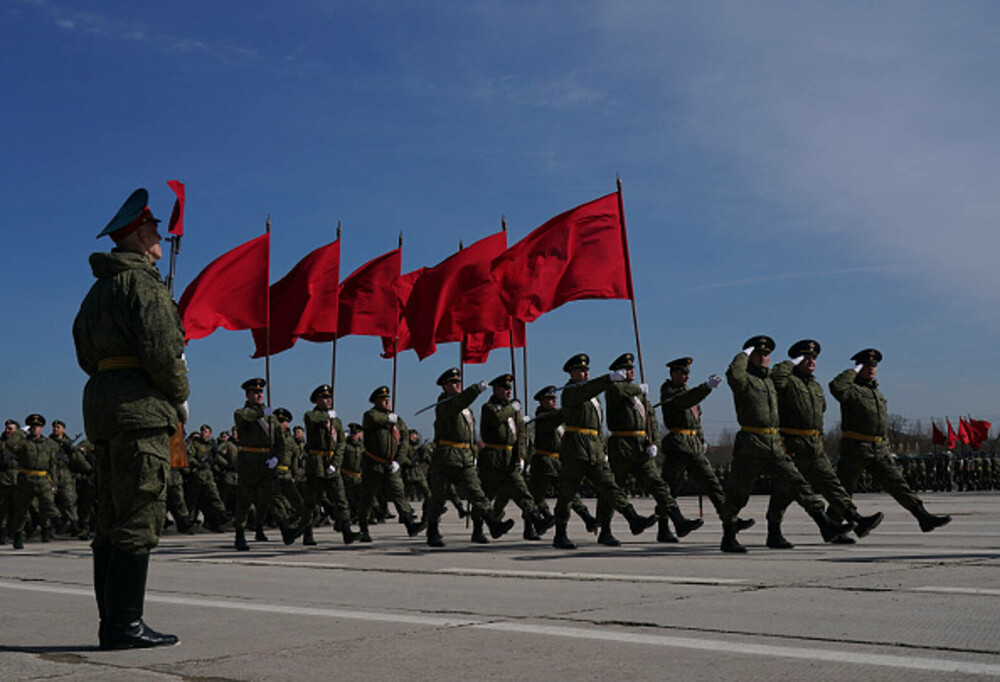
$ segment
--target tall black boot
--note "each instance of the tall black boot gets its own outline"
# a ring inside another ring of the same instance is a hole
[[[158,632],[148,627],[142,620],[149,559],[149,554],[131,554],[112,548],[106,588],[107,625],[101,649],[107,650],[158,647],[176,645],[179,641],[177,636]]]
[[[597,532],[599,525],[597,520],[589,511],[589,509],[584,508],[583,511],[576,510],[577,515],[584,521],[586,529],[588,533],[593,533]]]
[[[846,519],[854,524],[854,534],[861,538],[867,535],[877,528],[884,517],[881,512],[876,512],[870,516],[863,516],[857,512],[859,511],[852,507],[843,515]]]
[[[24,533],[21,531],[15,531],[13,537],[13,549],[18,550],[24,548]]]
[[[358,525],[360,533],[359,541],[362,543],[372,543],[372,538],[369,532],[369,527],[367,519],[363,520],[359,519]]]
[[[93,551],[93,581],[99,616],[99,623],[98,636],[100,648],[105,648],[105,637],[107,624],[106,589],[111,558],[112,547],[94,547]]]
[[[314,539],[312,526],[306,526],[303,530],[303,546],[316,546],[317,544],[316,540]]]
[[[483,518],[473,519],[473,532],[470,540],[474,543],[483,544],[489,544],[489,540],[486,536],[483,529]]]
[[[608,546],[620,546],[620,541],[613,536],[611,529],[611,520],[600,522],[600,532],[597,541],[600,544]]]
[[[658,525],[657,542],[666,543],[678,543],[679,541],[677,537],[670,529],[668,518],[660,518],[658,521]]]
[[[514,527],[515,523],[513,519],[501,520],[494,514],[491,509],[484,515],[483,519],[489,528],[491,537],[497,539],[501,537]]]
[[[828,517],[824,510],[820,510],[808,512],[818,527],[825,542],[831,542],[840,535],[850,532],[853,528],[854,524],[848,521],[841,523],[835,522]]]
[[[723,536],[720,548],[722,552],[733,553],[746,553],[747,549],[736,538],[737,531],[735,523],[723,523]]]
[[[740,532],[747,529],[752,528],[755,524],[755,520],[751,518],[749,519],[742,519],[738,517],[734,523],[736,532]]]
[[[937,528],[948,524],[951,520],[950,515],[936,515],[932,514],[926,510],[922,503],[918,503],[910,512],[917,518],[922,532],[929,532]]]
[[[768,530],[766,544],[767,548],[778,549],[791,549],[795,546],[787,540],[782,534],[780,522],[768,521]]]
[[[444,547],[445,544],[440,533],[438,522],[429,522],[427,527],[426,540],[429,547]]]
[[[264,531],[263,526],[260,522],[256,526],[255,537],[255,541],[264,542],[270,541],[269,540]]]
[[[302,528],[292,525],[291,526],[287,520],[279,521],[279,528],[285,545],[292,545],[298,537],[302,534]]]
[[[8,534],[6,526],[0,526],[0,545],[4,545],[7,544],[8,538]]]
[[[674,524],[677,536],[682,538],[691,532],[701,527],[704,522],[702,518],[688,519],[684,517],[679,507],[675,506],[668,509],[667,514]]]
[[[557,522],[555,528],[555,533],[553,541],[553,547],[559,549],[566,549],[571,550],[577,548],[576,544],[569,539],[567,535],[567,524]]]
[[[49,525],[43,525],[41,528],[41,542],[46,543],[50,542],[51,536],[51,531]]]
[[[527,514],[523,518],[523,539],[527,541],[537,541],[541,539],[540,535],[536,531],[532,520]]]
[[[537,508],[530,514],[530,520],[533,526],[534,530],[539,536],[544,534],[548,530],[555,524],[555,518],[550,514],[546,514]]]
[[[349,520],[343,520],[341,523],[341,533],[345,545],[349,545],[360,539],[361,533],[351,530]]]
[[[658,517],[655,513],[647,517],[640,516],[630,503],[625,509],[621,510],[622,515],[628,520],[631,531],[633,535],[638,535],[657,523]]]
[[[249,551],[249,547],[246,540],[245,535],[244,529],[240,528],[235,530],[235,535],[234,546],[237,551]]]
[[[403,514],[401,511],[400,515],[400,519],[407,531],[409,537],[414,537],[426,528],[426,521],[416,521],[411,514]]]

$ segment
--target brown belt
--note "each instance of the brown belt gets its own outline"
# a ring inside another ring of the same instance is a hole
[[[691,436],[697,436],[697,429],[676,428],[678,429],[671,428],[667,430],[672,434],[677,434]]]
[[[740,430],[746,432],[752,433],[760,435],[772,435],[778,433],[778,429],[774,427],[763,427],[741,426]]]
[[[787,427],[782,427],[778,430],[783,434],[802,436],[807,437],[818,437],[822,435],[819,430],[811,429],[799,429]]]
[[[876,443],[881,443],[884,439],[880,436],[869,435],[851,431],[844,431],[841,435],[845,438],[861,441]]]
[[[611,434],[612,436],[621,437],[639,437],[641,438],[646,436],[646,431],[642,430],[636,431],[612,431]]]
[[[341,469],[341,473],[348,476],[356,478],[361,478],[362,474],[359,472],[355,472],[344,469]]]
[[[112,356],[98,361],[98,372],[119,369],[123,369],[142,368],[141,359],[137,356]]]
[[[444,440],[437,441],[438,445],[442,445],[452,447],[463,449],[471,449],[470,443],[456,442]]]
[[[384,459],[380,457],[375,455],[369,451],[365,450],[365,454],[373,460],[379,463],[387,463],[391,460],[388,459]]]
[[[329,450],[309,449],[308,452],[313,455],[320,456],[326,455],[329,456],[334,454],[334,450]]]

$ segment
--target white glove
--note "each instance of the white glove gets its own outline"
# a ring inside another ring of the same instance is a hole
[[[273,410],[274,411],[272,407],[265,407],[264,409],[263,407],[263,412],[264,416],[270,416],[273,414]]]
[[[327,411],[327,413],[330,420],[335,419],[337,415],[335,410],[331,409]]]
[[[752,354],[755,348],[751,347],[750,348],[746,348],[741,351],[748,356]]]
[[[516,399],[514,399],[511,403],[512,406],[516,412],[520,412],[522,408],[520,401]]]
[[[805,357],[801,355],[791,359],[791,362],[796,366],[801,363],[804,358]]]
[[[388,416],[388,421],[393,424],[396,424],[398,421],[398,415],[395,413],[389,413]]]
[[[528,424],[531,422],[532,418],[528,414],[524,414],[523,416],[522,414],[522,420],[524,424]]]
[[[642,383],[641,385],[640,383],[640,388],[643,394],[644,395],[648,396],[649,390],[649,385],[646,383]]]
[[[861,371],[860,370],[863,368],[863,364],[859,363],[854,366],[854,370],[856,373]]]
[[[389,470],[391,474],[395,474],[396,473],[400,470],[400,466],[398,462],[394,460],[390,462],[390,465]]]
[[[485,381],[479,381],[478,384],[479,391],[481,392],[485,391],[488,386],[487,382]]]
[[[523,459],[519,459],[519,465],[521,472],[524,472],[525,468],[525,462]]]
[[[189,405],[189,401],[185,399],[185,401],[176,407],[177,412],[179,418],[182,423],[187,423],[189,419],[190,412]]]
[[[715,374],[711,374],[707,381],[708,386],[713,390],[719,386],[722,382],[722,377]]]
[[[326,473],[329,474],[333,474],[337,471],[336,470],[335,466],[331,464],[326,469]]]
[[[272,457],[265,461],[269,469],[274,469],[277,465],[278,461],[277,457],[272,456]]]
[[[184,366],[185,370],[187,370],[188,366],[185,353],[182,352],[180,359]]]
[[[646,453],[651,460],[656,457],[658,453],[658,449],[656,445],[652,444],[646,447]]]
[[[626,370],[614,370],[609,373],[609,377],[611,381],[616,382],[624,381],[626,378]]]

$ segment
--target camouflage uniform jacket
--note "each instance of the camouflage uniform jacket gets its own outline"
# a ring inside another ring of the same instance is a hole
[[[362,422],[365,455],[377,463],[385,463],[401,457],[405,458],[404,445],[409,436],[405,424],[400,418],[396,424],[389,423],[388,413],[374,406],[364,414]]]
[[[532,474],[541,476],[548,475],[553,476],[559,473],[559,462],[558,458],[563,432],[564,432],[562,410],[557,408],[549,409],[539,406],[535,411],[534,432],[534,447],[531,462]]]
[[[480,434],[485,448],[479,452],[478,466],[496,469],[506,469],[514,464],[514,454],[517,441],[517,428],[516,423],[520,416],[511,401],[500,399],[494,395],[482,405],[481,413]]]
[[[742,426],[761,428],[777,428],[779,424],[779,415],[776,390],[768,369],[749,366],[748,357],[745,353],[741,352],[734,358],[726,372],[727,381],[733,393],[738,422]]]
[[[326,410],[315,408],[305,413],[303,417],[306,434],[306,447],[305,470],[307,478],[326,478],[326,468],[331,464],[339,471],[343,463],[343,458],[346,440],[341,421],[338,417],[331,418]]]
[[[644,432],[644,436],[634,436],[641,439],[644,444],[659,442],[659,429],[655,414],[640,386],[631,381],[613,382],[604,392],[606,403],[608,426],[613,435],[620,434]]]
[[[888,422],[887,401],[878,388],[877,381],[863,381],[852,368],[841,373],[830,382],[829,386],[832,395],[841,405],[841,427],[843,432],[851,432],[881,438],[886,441],[888,437]]]
[[[434,431],[436,446],[432,462],[439,466],[474,466],[476,451],[475,434],[475,419],[469,407],[476,399],[481,392],[478,384],[473,384],[460,393],[440,404],[435,409]],[[439,401],[450,397],[443,392],[439,397]]]
[[[675,452],[700,455],[704,450],[705,439],[702,425],[700,403],[713,391],[706,382],[689,389],[684,385],[667,380],[660,386],[660,398],[664,427],[667,431],[662,443],[664,453]]]
[[[562,460],[571,459],[593,464],[605,460],[602,426],[602,416],[601,407],[597,397],[612,384],[610,376],[606,374],[584,383],[568,385],[563,391],[561,401],[565,430],[560,447],[560,456]]]
[[[234,422],[239,434],[239,446],[241,450],[251,448],[250,452],[263,450],[281,460],[284,448],[284,439],[279,437],[280,424],[273,414],[264,417],[264,406],[255,403],[247,402],[244,407],[234,411]]]
[[[34,437],[26,436],[11,443],[9,447],[16,457],[18,465],[20,471],[45,471],[51,479],[53,470],[56,466],[59,449],[53,440],[43,436]]]
[[[4,433],[2,445],[0,448],[0,485],[7,486],[16,486],[18,475],[19,464],[15,453],[17,442],[25,438],[25,433],[19,430],[12,433],[9,437]]]

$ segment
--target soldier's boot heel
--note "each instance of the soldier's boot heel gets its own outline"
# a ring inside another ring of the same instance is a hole
[[[750,528],[755,525],[755,520],[751,518],[749,519],[745,519],[737,518],[735,522],[735,529],[737,533]]]
[[[855,524],[854,533],[860,538],[865,537],[883,521],[884,515],[880,512],[867,516],[860,515],[854,508],[848,510],[844,517]]]
[[[917,518],[922,532],[930,532],[937,528],[949,524],[952,518],[948,515],[936,515],[932,514],[925,509],[922,503],[920,503],[910,512]]]
[[[766,547],[773,549],[791,549],[795,546],[787,540],[782,534],[780,522],[768,521],[768,530],[766,542]]]
[[[551,528],[555,525],[555,518],[550,513],[546,513],[538,509],[531,513],[530,519],[535,531],[539,536],[543,535]]]
[[[810,512],[811,517],[817,525],[825,542],[832,542],[840,535],[850,532],[854,526],[853,522],[847,521],[840,523],[833,520],[822,510]]]
[[[106,590],[107,623],[101,649],[110,650],[171,646],[179,643],[178,636],[157,632],[142,621],[145,590],[148,573],[149,554],[131,554],[112,548]]]
[[[615,547],[621,544],[619,540],[613,536],[611,529],[611,521],[605,521],[600,524],[600,533],[597,540],[598,543],[607,546]]]
[[[41,527],[41,542],[46,543],[50,542],[51,536],[51,531],[50,527],[46,525]]]
[[[737,533],[735,523],[723,523],[723,536],[720,547],[722,552],[733,553],[746,553],[747,549],[737,540],[736,533]]]
[[[415,520],[412,515],[401,515],[401,520],[405,527],[409,537],[414,537],[426,528],[427,524],[425,520],[417,521]]]
[[[666,543],[678,543],[679,541],[676,535],[671,531],[668,519],[662,517],[658,522],[657,542]]]
[[[313,535],[313,528],[310,526],[306,526],[303,531],[303,546],[316,546],[317,543]]]
[[[249,551],[249,546],[247,543],[245,536],[245,531],[242,529],[235,529],[235,535],[234,546],[237,551]]]
[[[703,519],[699,518],[692,519],[688,519],[684,517],[679,507],[673,507],[667,510],[667,514],[673,522],[675,527],[677,536],[682,538],[701,527],[704,523]]]
[[[15,531],[13,538],[13,549],[18,550],[24,548],[24,536],[23,532],[19,531]]]
[[[438,522],[429,522],[427,527],[426,540],[428,546],[433,547],[444,547],[445,544],[440,533]]]
[[[358,526],[360,533],[359,541],[362,543],[371,543],[372,539],[369,531],[368,522],[359,520]]]
[[[361,535],[360,532],[352,531],[349,522],[345,520],[341,524],[342,528],[341,532],[343,541],[345,545],[349,545],[359,540]]]
[[[562,549],[571,550],[577,548],[576,544],[569,539],[567,535],[567,527],[565,523],[557,523],[555,528],[555,533],[553,541],[553,547],[557,549]]]
[[[473,522],[473,532],[471,538],[471,542],[481,544],[489,544],[489,540],[486,536],[483,529],[483,519],[475,519]]]
[[[577,515],[583,520],[586,529],[588,533],[596,533],[599,528],[599,524],[596,518],[590,513],[588,509],[584,509],[581,511],[577,509]]]
[[[631,532],[634,536],[640,534],[657,523],[659,517],[655,513],[647,517],[640,516],[631,504],[630,504],[620,512],[628,520]]]
[[[523,532],[522,536],[525,541],[538,541],[542,538],[540,536],[536,531],[532,519],[526,515],[523,519]]]
[[[279,527],[282,537],[283,543],[286,545],[290,545],[294,543],[298,537],[302,535],[303,531],[302,527],[289,525],[287,521],[282,521],[279,523]]]
[[[490,530],[490,534],[493,539],[498,539],[508,532],[514,527],[515,523],[514,519],[501,520],[490,510],[483,518]]]
[[[258,524],[256,527],[255,536],[255,541],[262,542],[268,542],[269,540],[265,533],[262,525]]]

